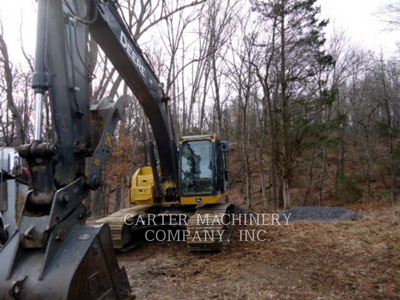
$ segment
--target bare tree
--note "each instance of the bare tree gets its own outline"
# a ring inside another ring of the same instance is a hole
[[[381,20],[382,21],[387,24],[388,28],[388,30],[396,30],[400,28],[400,1],[396,0],[392,0],[388,2],[387,2],[381,6],[380,10],[377,13],[377,15]]]
[[[7,108],[11,111],[13,122],[7,122],[7,126],[13,126],[15,123],[18,140],[16,144],[25,144],[26,137],[21,114],[18,110],[15,102],[14,95],[14,79],[15,73],[13,73],[13,67],[11,61],[10,61],[6,42],[5,42],[4,38],[2,25],[0,23],[0,61],[4,77],[4,81],[2,83],[2,89],[5,90],[7,102]]]

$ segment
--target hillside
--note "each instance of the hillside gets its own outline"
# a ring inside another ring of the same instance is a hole
[[[345,177],[343,180],[337,179],[339,168],[339,160],[332,149],[328,154],[327,167],[322,194],[322,202],[319,201],[319,192],[318,185],[320,178],[318,166],[313,169],[314,174],[312,187],[305,203],[305,198],[309,176],[309,162],[306,158],[296,171],[291,189],[292,208],[307,205],[340,206],[358,210],[368,210],[392,205],[391,198],[391,172],[385,157],[389,151],[387,145],[381,145],[374,155],[377,159],[371,163],[371,188],[374,199],[369,196],[368,192],[365,169],[365,159],[359,151],[350,145],[348,145],[345,163]],[[247,203],[246,188],[246,175],[244,171],[244,165],[241,159],[237,145],[233,143],[231,152],[229,156],[230,194],[230,200],[235,203],[246,208]],[[264,209],[261,185],[260,169],[255,154],[250,156],[251,184],[252,207],[255,212],[280,210],[273,207],[270,177],[270,166],[268,156],[264,155],[263,159],[268,199],[269,203],[269,209]]]

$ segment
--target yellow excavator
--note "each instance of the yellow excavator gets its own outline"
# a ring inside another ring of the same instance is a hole
[[[136,171],[132,178],[132,185],[130,191],[130,201],[134,206],[119,211],[102,219],[97,220],[98,224],[106,223],[110,225],[114,249],[118,251],[126,251],[136,246],[143,241],[146,230],[156,227],[160,230],[176,226],[186,228],[184,236],[189,250],[207,252],[221,251],[228,241],[234,227],[228,222],[234,212],[234,206],[228,203],[228,184],[227,161],[226,153],[230,151],[229,142],[219,141],[215,135],[182,136],[179,147],[177,163],[178,174],[176,182],[171,176],[171,179],[162,180],[165,176],[163,169],[156,164],[152,142],[147,143],[147,151],[150,155],[150,163]]]

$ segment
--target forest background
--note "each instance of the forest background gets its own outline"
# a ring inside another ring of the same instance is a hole
[[[177,137],[195,134],[215,133],[223,140],[229,140],[233,146],[229,159],[231,197],[235,202],[254,209],[267,211],[302,205],[345,205],[360,204],[369,206],[392,205],[398,201],[399,193],[400,133],[400,63],[397,51],[388,56],[353,43],[344,30],[336,29],[327,39],[325,31],[329,21],[321,18],[319,3],[315,0],[228,0],[224,1],[212,0],[120,0],[120,10],[133,34],[142,48],[169,96],[173,122]],[[116,130],[113,155],[104,172],[104,186],[86,201],[94,215],[104,215],[129,205],[129,180],[136,168],[143,164],[143,143],[146,139],[143,110],[114,68],[94,41],[90,39],[88,67],[92,71],[90,98],[93,104],[105,97],[117,98],[125,94],[129,99],[126,115]],[[15,146],[32,141],[34,109],[33,93],[30,87],[34,64],[33,53],[26,52],[22,39],[19,48],[24,58],[24,63],[14,62],[3,29],[8,24],[0,24],[0,146]],[[400,24],[400,1],[393,0],[376,12],[378,18],[387,23],[387,30],[397,30]],[[45,141],[52,138],[51,114],[48,101],[45,106]]]

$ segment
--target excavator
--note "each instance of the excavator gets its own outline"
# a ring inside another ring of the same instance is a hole
[[[234,207],[227,202],[227,180],[226,155],[230,147],[228,142],[219,141],[214,135],[183,137],[177,146],[168,105],[169,98],[164,92],[161,84],[139,47],[120,13],[118,1],[104,0],[38,0],[38,15],[35,66],[32,82],[36,100],[35,109],[34,138],[32,142],[18,147],[19,154],[29,165],[30,185],[15,231],[0,250],[0,299],[133,299],[125,268],[119,266],[113,248],[128,249],[148,227],[136,224],[120,217],[129,213],[130,221],[154,214],[156,219],[170,213],[183,213],[186,218],[188,232],[187,241],[189,249],[195,251],[219,251],[228,241],[233,228],[226,222],[215,224],[195,222],[200,215],[217,216],[226,219]],[[107,97],[95,104],[90,103],[88,78],[93,75],[88,65],[89,58],[88,41],[89,34],[102,49],[138,100],[148,118],[157,147],[158,164],[153,143],[149,139],[145,145],[150,157],[150,163],[136,171],[132,179],[131,202],[136,205],[98,221],[94,226],[86,224],[88,212],[83,202],[91,190],[97,190],[101,184],[101,171],[112,152],[115,126],[123,116],[126,100],[124,96],[115,101]],[[43,105],[44,101],[50,101],[53,139],[45,140],[42,131]],[[218,240],[204,242],[194,238],[199,231],[204,234],[210,230],[221,230],[225,234]]]
[[[234,228],[231,220],[237,209],[228,202],[228,178],[226,153],[230,151],[229,142],[218,140],[215,135],[183,136],[179,143],[179,149],[172,147],[172,157],[178,156],[178,174],[170,173],[165,173],[160,159],[161,167],[156,164],[153,144],[149,141],[146,146],[150,159],[144,159],[151,162],[142,167],[137,169],[131,180],[130,199],[132,206],[96,221],[97,224],[107,223],[111,228],[113,247],[118,252],[125,252],[139,245],[145,240],[146,231],[150,229],[162,230],[162,228],[187,228],[181,232],[190,252],[214,252],[221,251],[229,243],[232,232]],[[214,237],[219,233],[219,238]],[[176,170],[174,165],[172,171]]]

